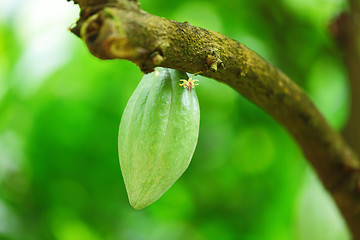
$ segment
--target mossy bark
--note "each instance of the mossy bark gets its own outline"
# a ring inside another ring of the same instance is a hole
[[[304,154],[314,168],[325,187],[332,196],[344,217],[355,239],[360,239],[360,164],[357,157],[338,133],[331,129],[327,122],[300,88],[284,74],[257,54],[240,43],[221,34],[191,25],[192,24],[173,21],[149,14],[141,10],[137,1],[123,0],[114,1],[96,0],[77,0],[81,8],[81,17],[72,31],[84,40],[92,53],[100,59],[125,59],[135,62],[143,72],[150,72],[157,66],[176,69],[209,77],[228,85],[263,109],[285,127],[297,141]]]

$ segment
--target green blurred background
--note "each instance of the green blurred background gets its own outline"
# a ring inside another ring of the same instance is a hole
[[[201,106],[201,122],[198,146],[189,168],[173,187],[154,204],[140,211],[133,210],[128,201],[117,157],[117,136],[120,119],[127,102],[142,76],[137,66],[127,61],[101,61],[92,56],[81,41],[66,29],[77,20],[78,7],[63,0],[0,0],[0,239],[25,240],[99,240],[103,239],[130,240],[227,240],[240,239],[249,240],[266,239],[335,240],[350,239],[347,229],[332,200],[326,193],[296,144],[283,128],[263,112],[227,86],[210,79],[199,77],[201,85],[196,88]],[[240,41],[280,68],[302,86],[334,127],[340,130],[346,122],[349,106],[348,85],[342,57],[328,31],[329,22],[347,7],[344,0],[250,0],[195,1],[140,0],[142,8],[150,13],[214,30]]]

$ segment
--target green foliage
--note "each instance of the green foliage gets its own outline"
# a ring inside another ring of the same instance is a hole
[[[191,164],[181,179],[158,201],[144,210],[134,211],[128,203],[125,187],[121,175],[117,153],[117,135],[121,116],[127,102],[142,76],[136,65],[125,61],[101,61],[91,56],[80,40],[65,30],[75,19],[77,8],[64,0],[55,8],[44,0],[24,1],[13,9],[9,0],[0,2],[0,21],[0,239],[20,240],[25,239],[91,240],[106,239],[142,240],[269,239],[304,239],[308,240],[327,239],[326,231],[331,228],[334,239],[350,239],[343,222],[328,195],[324,192],[292,139],[279,125],[262,111],[229,88],[210,79],[200,77],[200,85],[197,90],[201,111],[201,119],[199,141]],[[345,123],[348,104],[347,86],[343,63],[327,31],[330,19],[344,8],[342,1],[325,0],[297,1],[293,0],[215,1],[189,1],[141,0],[142,7],[148,12],[176,20],[185,21],[217,31],[240,41],[276,65],[305,88],[320,109],[334,126],[341,128]]]

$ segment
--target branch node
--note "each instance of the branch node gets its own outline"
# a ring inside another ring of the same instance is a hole
[[[157,51],[156,51],[150,55],[150,57],[154,65],[156,66],[160,65],[163,61],[164,59],[162,55]]]
[[[130,59],[134,59],[138,57],[138,53],[137,48],[135,48],[131,42],[127,37],[123,37],[114,34],[106,39],[103,44],[103,47],[106,53],[112,58]]]
[[[223,68],[223,66],[224,66],[222,61],[215,55],[207,55],[206,59],[206,63],[209,69],[214,72],[217,72],[218,68]],[[215,53],[214,50],[213,52]]]

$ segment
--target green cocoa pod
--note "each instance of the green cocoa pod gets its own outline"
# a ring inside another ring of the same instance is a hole
[[[120,163],[122,172],[130,203],[136,209],[141,209],[151,204],[161,197],[187,169],[195,149],[198,137],[200,116],[199,105],[194,86],[194,80],[186,81],[188,78],[186,73],[171,69],[157,68],[154,72],[144,76],[128,102],[121,119],[118,142]],[[183,83],[179,86],[181,79]]]

